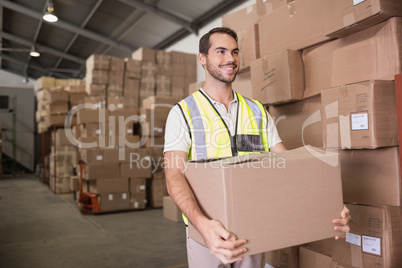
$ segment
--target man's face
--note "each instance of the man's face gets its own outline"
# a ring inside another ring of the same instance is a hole
[[[203,55],[204,64],[203,64],[208,73],[214,78],[222,82],[227,83],[232,83],[235,79],[238,72],[239,60],[239,56],[238,54],[239,50],[236,42],[233,37],[227,34],[215,33],[210,36],[210,40],[211,46],[208,52],[208,55]]]

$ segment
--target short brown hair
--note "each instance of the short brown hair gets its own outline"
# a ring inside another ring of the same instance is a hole
[[[231,29],[227,27],[217,27],[210,30],[210,31],[202,36],[199,42],[199,52],[205,55],[209,54],[208,53],[208,51],[211,45],[210,42],[210,36],[215,33],[220,33],[227,34],[233,37],[237,44],[238,38],[236,32]]]

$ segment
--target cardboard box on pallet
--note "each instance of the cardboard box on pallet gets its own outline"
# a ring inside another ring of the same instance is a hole
[[[317,96],[295,102],[269,106],[269,113],[273,118],[280,136],[287,149],[292,149],[307,145],[311,145],[317,147],[323,147],[322,126],[322,122],[320,116],[321,104],[321,100],[320,96]]]
[[[102,212],[108,212],[115,211],[126,210],[130,209],[130,201],[128,192],[119,192],[117,193],[102,193],[97,196],[99,205]]]
[[[288,247],[335,236],[332,220],[338,217],[343,207],[341,178],[338,154],[330,151],[323,152],[315,148],[307,146],[296,149],[278,153],[270,153],[254,154],[206,162],[201,161],[189,162],[185,173],[186,177],[203,212],[211,218],[219,220],[224,226],[238,237],[247,239],[247,255]],[[193,226],[189,225],[189,236],[200,243],[205,244],[201,236]],[[307,214],[305,208],[309,207]]]
[[[58,101],[68,102],[69,100],[69,92],[68,92],[63,89],[59,89],[55,90],[47,90],[46,93],[46,99],[48,103],[50,103]]]
[[[394,268],[401,267],[402,263],[402,255],[398,253],[402,252],[402,240],[400,239],[402,235],[402,212],[401,207],[357,204],[347,204],[352,218],[349,224],[351,230],[347,235],[346,240],[342,239],[335,241],[334,246],[334,251],[332,257],[335,262],[337,262],[360,268],[372,268],[376,267],[387,268]]]
[[[88,95],[85,91],[85,90],[84,86],[79,86],[84,88],[84,91],[78,92],[70,92],[69,100],[70,104],[71,107],[76,106],[76,105],[85,103],[85,97],[89,96]]]
[[[304,50],[302,54],[305,70],[305,74],[306,88],[304,93],[304,97],[312,96],[320,93],[321,90],[353,83],[371,80],[393,80],[395,74],[402,73],[402,37],[400,34],[402,26],[402,17],[394,17],[382,23],[361,31],[333,41]]]
[[[323,127],[324,146],[329,147],[337,147],[345,149],[360,149],[365,148],[372,149],[380,147],[393,146],[398,145],[398,137],[397,120],[394,81],[373,80],[352,84],[350,84],[321,91]]]
[[[291,50],[284,50],[284,51],[260,58],[251,62],[250,68],[253,93],[254,97],[264,104],[275,104],[303,99],[304,85],[304,77],[303,64],[300,52]]]
[[[102,193],[119,192],[128,192],[129,186],[128,178],[105,178],[103,179],[90,180],[89,183],[89,191],[93,193],[102,194]]]
[[[135,209],[133,210],[140,209],[145,209],[148,203],[145,191],[140,193],[130,193],[130,209]]]
[[[340,150],[340,157],[342,174],[343,196],[345,202],[369,204],[375,204],[393,206],[402,206],[402,186],[399,161],[399,147],[386,147],[384,148],[378,148],[374,150],[367,149],[353,150]]]
[[[48,115],[59,114],[67,114],[69,111],[69,106],[67,101],[56,101],[48,103],[47,108],[47,113]]]

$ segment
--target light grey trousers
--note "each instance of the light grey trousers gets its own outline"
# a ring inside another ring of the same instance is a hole
[[[231,264],[225,265],[220,262],[220,260],[211,254],[208,248],[200,244],[189,237],[188,236],[188,229],[186,226],[187,244],[187,255],[189,268],[263,268],[263,253],[243,257],[242,261]]]

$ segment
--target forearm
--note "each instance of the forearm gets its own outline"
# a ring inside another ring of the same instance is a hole
[[[184,156],[180,156],[180,154],[167,152],[165,155],[165,170],[167,189],[169,194],[175,203],[178,207],[186,216],[191,223],[198,229],[207,218],[203,214],[187,181],[184,174],[186,159]]]

